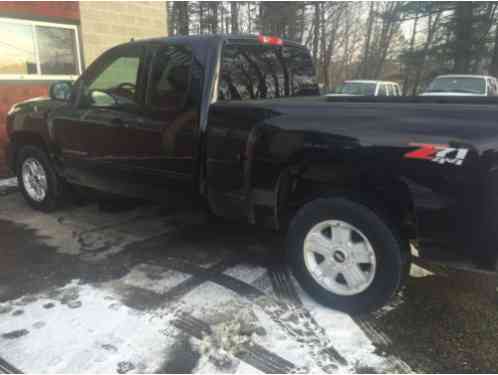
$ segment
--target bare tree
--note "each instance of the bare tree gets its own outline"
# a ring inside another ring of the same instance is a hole
[[[231,33],[239,33],[239,10],[238,3],[234,1],[230,3],[230,15],[231,29]]]
[[[371,2],[370,4],[366,30],[366,35],[363,53],[363,59],[361,62],[357,76],[361,77],[365,77],[367,75],[368,63],[369,65],[370,47],[372,34],[374,22],[375,2]]]
[[[419,19],[419,15],[418,10],[415,15],[415,18],[413,22],[412,32],[411,34],[409,52],[409,56],[413,56],[414,51],[415,47],[415,41],[417,33],[417,28]],[[410,76],[410,68],[406,66],[405,67],[404,80],[402,85],[403,95],[406,95],[408,91],[409,82]]]
[[[403,82],[404,93],[415,93],[437,74],[449,72],[490,72],[498,76],[498,33],[497,22],[498,2],[464,3],[451,2],[435,3],[427,1],[415,2],[336,2],[314,1],[283,2],[269,1],[248,2],[244,1],[226,2],[209,1],[205,2],[190,2],[169,1],[168,6],[169,34],[240,33],[261,33],[278,36],[298,42],[308,46],[315,64],[318,78],[324,88],[329,89],[345,80],[355,78],[388,79],[398,79]],[[276,85],[280,83],[272,76]]]
[[[491,63],[490,70],[490,75],[491,73],[494,77],[498,76],[498,26],[495,25],[495,36],[494,45]]]
[[[432,43],[435,35],[440,23],[442,12],[442,8],[438,13],[434,13],[434,7],[433,3],[429,3],[428,14],[428,25],[426,35],[426,37],[420,57],[420,58],[415,68],[415,77],[412,91],[412,95],[416,95],[419,87],[421,78],[425,68],[429,50]]]
[[[455,18],[455,46],[456,44],[454,59],[454,73],[468,73],[470,68],[470,63],[472,48],[472,36],[473,12],[474,5],[470,2],[461,2],[457,4],[454,16]]]

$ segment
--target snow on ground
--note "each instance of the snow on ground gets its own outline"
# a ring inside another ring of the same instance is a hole
[[[228,358],[232,366],[224,369],[230,372],[242,373],[258,371],[254,367],[237,359],[238,345],[244,343],[259,344],[300,369],[323,374],[327,368],[321,367],[313,355],[313,348],[292,335],[262,307],[240,296],[236,292],[209,281],[192,290],[172,306],[141,310],[128,307],[121,300],[117,284],[130,285],[163,294],[188,279],[189,275],[155,266],[141,264],[133,268],[128,274],[117,280],[100,284],[80,284],[75,280],[63,287],[0,305],[0,310],[9,311],[0,322],[0,344],[2,356],[23,370],[31,372],[131,372],[158,372],[181,331],[171,325],[173,320],[186,313],[197,319],[210,325],[215,333],[203,341],[191,337],[192,350],[198,352],[200,356],[195,372],[220,372],[219,363],[220,351]],[[349,316],[320,306],[302,292],[299,292],[305,307],[326,333],[327,337],[347,361],[347,365],[337,365],[332,372],[354,372],[357,367],[367,367],[382,371],[393,371],[386,364],[385,358],[374,353],[375,349],[363,332]],[[241,275],[254,279],[260,272],[251,277],[246,267],[238,266],[227,271],[226,274]],[[299,328],[305,331],[307,321],[302,321],[303,326]],[[146,277],[154,271],[154,280]]]
[[[23,202],[20,194],[12,194],[0,201],[0,218],[33,229],[36,234],[33,239],[76,262],[110,266],[120,261],[123,270],[98,282],[74,280],[61,286],[54,286],[0,304],[0,356],[22,370],[32,372],[110,373],[157,372],[240,373],[273,372],[277,369],[299,372],[354,372],[367,368],[378,372],[409,371],[407,366],[377,353],[376,348],[354,318],[319,305],[303,292],[292,277],[285,278],[285,272],[277,275],[287,290],[297,290],[290,300],[281,299],[282,291],[274,290],[275,271],[262,265],[241,263],[216,272],[202,272],[218,261],[227,245],[226,239],[211,232],[208,245],[190,235],[167,240],[189,225],[203,225],[202,219],[190,212],[163,217],[154,206],[142,206],[120,213],[101,212],[94,204],[71,208],[56,214],[44,214],[32,210]],[[154,253],[154,259],[139,258],[144,251],[139,244],[151,243],[165,251]],[[191,265],[180,272],[174,263],[176,254]],[[237,252],[244,251],[244,247],[256,245],[235,244]],[[210,257],[202,266],[195,260]],[[160,235],[163,239],[155,245],[153,241]],[[205,245],[216,250],[206,252]],[[216,226],[206,231],[217,231]]]
[[[162,333],[168,321],[154,313],[137,311],[114,302],[116,297],[110,290],[103,290],[90,285],[79,285],[76,280],[60,289],[56,289],[47,294],[32,296],[35,300],[25,304],[22,300],[0,305],[4,309],[10,307],[14,309],[9,317],[0,320],[0,345],[2,356],[26,372],[71,373],[89,372],[94,373],[102,373],[115,372],[122,367],[134,368],[137,372],[152,372],[159,368],[168,349],[174,339]],[[65,302],[68,295],[71,300]]]

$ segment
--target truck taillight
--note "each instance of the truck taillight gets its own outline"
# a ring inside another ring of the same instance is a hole
[[[258,41],[262,44],[271,45],[275,45],[279,46],[283,45],[283,40],[280,38],[273,36],[269,36],[261,35],[261,33],[258,37]]]

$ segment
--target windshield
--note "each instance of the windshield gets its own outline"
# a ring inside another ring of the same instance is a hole
[[[485,94],[485,80],[481,78],[461,77],[443,77],[441,78],[436,78],[430,85],[427,92],[455,92],[459,93],[480,94]]]
[[[376,88],[377,83],[359,82],[345,82],[342,88],[342,94],[356,95],[367,96],[374,96]]]

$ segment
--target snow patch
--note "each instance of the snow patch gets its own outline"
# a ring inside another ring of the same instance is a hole
[[[163,294],[191,277],[191,275],[177,271],[165,269],[164,267],[147,264],[140,264],[135,267],[126,275],[121,280],[122,283],[132,286],[149,290],[159,294]]]
[[[79,281],[75,280],[69,284],[45,294],[35,295],[36,300],[22,306],[23,314],[0,320],[0,343],[3,358],[27,372],[37,372],[41,371],[50,373],[61,372],[79,373],[83,372],[98,373],[116,372],[119,367],[132,365],[130,372],[153,372],[159,369],[165,354],[174,341],[174,337],[170,335],[165,336],[162,332],[168,323],[167,318],[156,313],[137,311],[122,305],[117,309],[110,308],[113,296],[110,291],[98,289],[91,285],[79,285]],[[25,329],[30,333],[16,339],[7,339],[1,334]],[[64,296],[68,294],[80,302],[78,308],[62,303]],[[50,303],[55,305],[49,309],[43,306]],[[16,305],[17,301],[10,301],[10,305]]]

